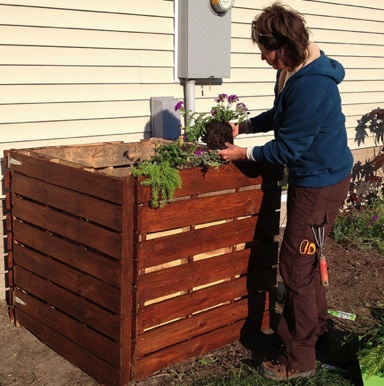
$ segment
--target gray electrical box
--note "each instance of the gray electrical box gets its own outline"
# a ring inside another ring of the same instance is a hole
[[[173,97],[154,97],[150,99],[151,107],[151,122],[152,136],[155,137],[173,140],[177,139],[181,135],[180,120],[180,112],[173,110],[178,101]]]
[[[178,32],[178,77],[192,79],[225,78],[230,77],[231,32],[231,10],[221,15],[214,12],[210,4],[210,0],[178,0],[179,11]]]

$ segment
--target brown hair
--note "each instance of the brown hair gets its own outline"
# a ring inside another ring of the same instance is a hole
[[[301,64],[305,61],[307,52],[306,52],[309,42],[309,32],[304,17],[299,12],[294,10],[290,6],[283,5],[279,2],[275,2],[270,6],[263,9],[262,13],[256,16],[251,27],[261,34],[272,36],[273,38],[258,41],[269,51],[276,50],[284,63],[289,65],[295,67]],[[253,33],[252,40],[256,43]]]

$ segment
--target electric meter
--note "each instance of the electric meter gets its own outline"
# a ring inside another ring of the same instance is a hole
[[[225,13],[231,9],[234,4],[234,0],[210,0],[212,9],[217,13],[221,14],[224,13]]]

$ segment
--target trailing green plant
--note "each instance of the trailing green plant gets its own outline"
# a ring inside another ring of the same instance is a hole
[[[164,207],[169,202],[174,200],[174,194],[177,189],[182,187],[182,181],[178,170],[189,167],[202,167],[204,172],[210,167],[217,167],[224,163],[218,155],[217,152],[200,149],[193,150],[195,147],[190,144],[185,143],[181,137],[179,140],[168,144],[158,145],[155,149],[155,153],[148,161],[144,161],[131,168],[133,177],[147,177],[141,181],[142,185],[151,187],[151,201],[150,203],[153,208]]]
[[[369,308],[371,312],[372,317],[370,326],[360,338],[360,347],[358,353],[358,357],[360,366],[368,377],[374,375],[384,375],[384,308]]]
[[[155,208],[162,207],[167,204],[168,201],[172,201],[176,189],[181,187],[182,183],[179,171],[172,166],[168,161],[158,163],[150,161],[144,161],[137,166],[132,168],[132,175],[135,177],[145,176],[146,178],[140,184],[151,187],[151,206]]]
[[[227,122],[236,118],[240,122],[246,117],[247,111],[245,104],[241,103],[237,103],[233,109],[234,104],[240,99],[235,95],[220,94],[215,100],[217,104],[212,109],[210,113],[198,113],[185,110],[181,101],[176,104],[175,111],[179,111],[186,119],[185,133],[178,138],[178,140],[171,143],[158,145],[155,149],[155,153],[150,160],[142,162],[132,167],[132,176],[139,177],[146,176],[140,183],[151,188],[151,206],[155,208],[164,206],[168,202],[174,199],[175,190],[182,185],[179,169],[191,167],[202,167],[204,172],[210,167],[217,167],[226,162],[219,157],[216,151],[207,151],[197,142],[204,139],[206,125],[211,122]]]

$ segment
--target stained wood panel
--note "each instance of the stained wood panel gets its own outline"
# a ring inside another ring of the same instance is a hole
[[[282,168],[254,163],[229,164],[217,170],[182,170],[183,188],[177,192],[175,201],[158,210],[149,206],[150,190],[130,175],[130,165],[136,157],[148,156],[158,139],[135,144],[114,143],[17,150],[9,151],[10,169],[7,179],[8,237],[12,302],[10,313],[23,326],[61,355],[104,384],[123,386],[147,376],[164,366],[195,356],[269,325],[269,294],[276,284],[277,245],[273,239],[278,230],[280,194],[275,182],[282,177]]]

